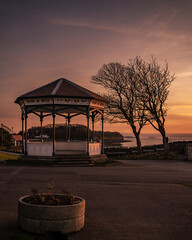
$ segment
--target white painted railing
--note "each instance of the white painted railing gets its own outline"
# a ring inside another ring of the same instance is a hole
[[[87,142],[83,141],[72,142],[68,142],[56,141],[55,146],[55,150],[58,151],[63,151],[67,150],[70,151],[74,150],[81,151],[85,151],[86,153],[86,150]]]
[[[53,148],[53,143],[51,142],[28,142],[27,145],[27,151],[29,156],[52,156]]]
[[[101,143],[96,142],[94,143],[89,143],[89,155],[97,155],[101,154]]]
[[[59,141],[55,142],[55,149],[56,153],[58,151],[62,152],[66,154],[75,154],[75,152],[78,153],[86,153],[87,151],[87,143],[86,141],[72,142],[64,142]],[[52,156],[53,150],[53,142],[27,142],[27,151],[29,156]],[[96,155],[101,154],[101,143],[89,143],[89,155]]]

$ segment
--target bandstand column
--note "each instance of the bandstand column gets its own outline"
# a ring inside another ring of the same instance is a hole
[[[87,155],[89,155],[89,120],[90,114],[89,116],[89,111],[88,109],[87,116]]]
[[[43,120],[43,116],[41,111],[40,119],[41,125],[41,143],[43,140],[43,124],[42,126]]]
[[[27,136],[28,132],[27,127],[27,120],[28,116],[26,112],[25,113],[25,155],[28,155],[27,148]]]
[[[23,109],[21,113],[22,127],[22,152],[24,155],[24,114]]]
[[[65,130],[66,138],[66,143],[68,140],[68,122],[66,118],[66,132]]]
[[[53,120],[53,149],[52,156],[55,156],[55,113],[52,114]]]
[[[102,133],[101,146],[101,154],[105,153],[104,152],[104,116],[103,113],[101,118],[102,122]]]
[[[70,142],[70,113],[68,113],[68,142]]]
[[[94,142],[94,122],[95,118],[94,114],[92,114],[92,142]]]

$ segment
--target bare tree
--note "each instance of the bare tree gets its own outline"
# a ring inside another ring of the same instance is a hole
[[[164,148],[166,150],[168,149],[167,138],[165,128],[165,118],[167,114],[168,107],[167,105],[167,101],[169,93],[169,89],[171,85],[175,78],[175,74],[171,75],[167,63],[166,63],[164,68],[161,68],[157,61],[152,57],[149,62],[144,62],[141,58],[137,57],[135,59],[130,61],[128,65],[132,70],[137,80],[137,85],[134,86],[137,90],[137,93],[140,100],[140,104],[142,105],[143,109],[146,109],[147,113],[147,119],[150,124],[158,131],[159,131],[161,135],[163,140]]]
[[[140,134],[142,127],[146,124],[145,109],[141,107],[139,99],[135,89],[136,84],[135,82],[136,80],[134,70],[124,65],[115,62],[111,62],[111,63],[103,65],[96,75],[92,76],[92,82],[99,85],[103,86],[109,93],[105,96],[109,101],[109,103],[106,110],[108,119],[111,123],[128,123],[131,127],[137,143],[138,152],[141,153],[142,149],[141,147]]]

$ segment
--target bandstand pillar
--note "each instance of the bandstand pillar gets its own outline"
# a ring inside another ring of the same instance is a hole
[[[104,154],[104,117],[103,113],[101,117],[102,123],[102,133],[101,146],[101,154]]]
[[[89,134],[89,122],[90,114],[89,116],[89,111],[88,109],[87,116],[87,155],[89,155],[89,137],[90,139]]]
[[[23,109],[21,113],[22,127],[22,154],[24,154],[24,114]]]
[[[40,119],[41,125],[41,142],[43,142],[43,124],[42,126],[43,120],[43,116],[41,111]]]
[[[26,112],[25,113],[25,155],[28,155],[27,146],[27,136],[28,132],[27,127],[27,120],[28,116]]]
[[[93,113],[91,117],[92,119],[92,142],[94,142],[94,125],[95,115]]]
[[[70,142],[70,122],[71,116],[70,118],[70,113],[68,113],[68,119],[67,117],[68,121],[68,142]]]
[[[55,156],[55,113],[52,114],[53,122],[53,149],[52,156]]]

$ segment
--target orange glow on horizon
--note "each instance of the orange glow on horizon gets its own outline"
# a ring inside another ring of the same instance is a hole
[[[192,133],[192,86],[191,82],[192,76],[192,51],[191,47],[192,31],[191,11],[192,2],[178,1],[133,1],[130,5],[129,1],[114,1],[113,5],[106,1],[85,1],[85,5],[78,0],[74,5],[73,1],[55,1],[47,0],[46,4],[42,1],[8,1],[2,1],[0,8],[1,35],[0,44],[1,53],[0,70],[1,75],[0,100],[0,122],[10,127],[14,127],[15,132],[21,131],[21,113],[19,107],[14,102],[18,96],[62,77],[80,85],[94,92],[99,93],[103,91],[101,87],[90,83],[91,76],[97,73],[101,66],[110,62],[119,62],[125,65],[131,59],[137,56],[147,60],[153,55],[162,67],[168,62],[171,74],[175,73],[176,78],[171,87],[168,102],[169,109],[165,124],[167,133]],[[131,133],[131,128],[126,124],[116,124],[110,125],[106,123],[105,130]],[[39,120],[29,117],[29,127],[39,125]],[[158,133],[151,126],[145,126],[141,132]],[[87,123],[77,119],[73,123]],[[63,121],[58,118],[58,122]]]

